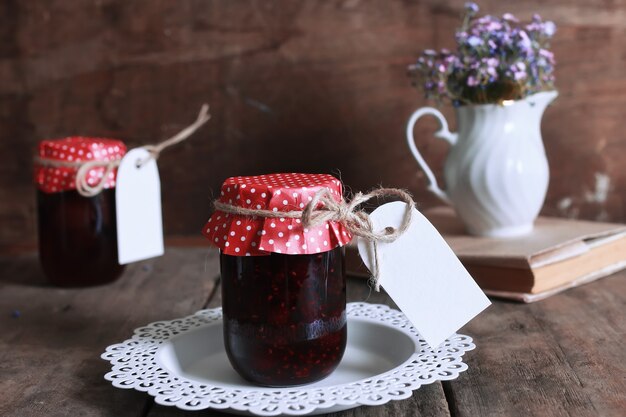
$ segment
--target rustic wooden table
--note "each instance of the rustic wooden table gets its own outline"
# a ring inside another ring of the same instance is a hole
[[[147,394],[113,388],[103,377],[110,365],[99,358],[106,346],[126,340],[135,328],[153,321],[184,316],[202,308],[220,306],[217,254],[199,248],[173,248],[162,257],[130,266],[120,280],[112,285],[87,289],[56,289],[46,285],[34,253],[0,257],[0,416],[179,416],[187,413],[174,408],[156,405]],[[469,367],[457,380],[423,386],[411,398],[378,407],[362,407],[336,414],[346,416],[626,416],[626,350],[624,346],[626,331],[626,273],[621,273],[530,306],[497,301],[461,331],[475,338],[477,349],[466,354],[465,360]],[[352,301],[365,300],[369,292],[362,279],[350,279],[347,298]],[[368,302],[393,304],[385,294],[372,293]],[[186,414],[200,416],[220,416],[225,414],[209,410]]]

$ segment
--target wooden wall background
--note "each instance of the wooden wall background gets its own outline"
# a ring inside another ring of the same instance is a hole
[[[213,120],[195,138],[163,154],[159,162],[163,185],[165,229],[168,235],[197,235],[209,213],[211,197],[226,176],[281,171],[338,172],[352,190],[366,190],[378,185],[404,187],[413,192],[422,208],[436,203],[424,190],[425,182],[404,142],[404,125],[412,110],[427,103],[411,86],[404,69],[423,48],[451,46],[463,0],[378,1],[212,0],[58,0],[36,1],[2,0],[0,8],[0,246],[32,244],[36,238],[34,190],[31,181],[31,156],[38,140],[76,134],[118,137],[135,146],[161,140],[191,122],[204,101],[212,105]],[[544,214],[626,222],[626,143],[625,139],[626,93],[626,6],[624,0],[597,0],[513,1],[489,0],[481,2],[482,13],[500,14],[509,11],[527,20],[536,11],[560,27],[553,45],[557,59],[559,99],[544,115],[543,135],[551,167],[551,183]],[[432,139],[435,123],[425,120],[417,129],[418,145],[440,174],[447,146]]]

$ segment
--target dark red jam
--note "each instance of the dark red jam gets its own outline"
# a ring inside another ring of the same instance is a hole
[[[288,255],[273,253],[267,256],[234,256],[221,254],[221,266],[225,348],[232,365],[241,376],[254,383],[266,386],[292,386],[306,384],[325,378],[338,366],[346,346],[347,331],[345,310],[346,298],[344,248],[338,247],[327,252],[308,255]]]
[[[45,274],[52,284],[65,287],[89,286],[107,283],[116,280],[125,268],[118,263],[115,197],[115,189],[106,189],[93,197],[83,197],[76,191],[68,191],[49,193],[38,191],[39,249],[40,261]]]

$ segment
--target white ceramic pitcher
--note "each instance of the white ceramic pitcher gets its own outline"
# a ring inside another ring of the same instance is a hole
[[[521,100],[506,102],[502,104],[470,105],[456,107],[458,133],[449,132],[447,121],[437,109],[430,107],[423,107],[414,112],[407,125],[407,140],[412,153],[429,181],[428,189],[443,201],[453,206],[470,234],[493,237],[514,237],[529,233],[545,199],[549,177],[549,170],[540,130],[540,123],[545,107],[559,95],[556,91],[536,93]],[[415,122],[424,115],[431,115],[437,118],[441,128],[434,134],[452,145],[444,166],[445,192],[440,188],[431,170],[416,147],[413,133]]]

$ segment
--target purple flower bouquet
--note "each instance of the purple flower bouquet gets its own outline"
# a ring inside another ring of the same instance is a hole
[[[554,89],[554,55],[549,49],[549,41],[557,29],[552,21],[543,21],[539,15],[534,15],[530,24],[523,25],[513,14],[507,13],[500,18],[488,15],[481,17],[476,16],[479,9],[475,3],[466,3],[462,26],[456,33],[457,51],[453,52],[443,49],[439,52],[429,49],[424,51],[415,64],[409,66],[409,74],[413,77],[413,85],[422,87],[427,98],[432,98],[440,102],[449,99],[453,105],[500,103],[505,100],[517,100],[537,92]]]

